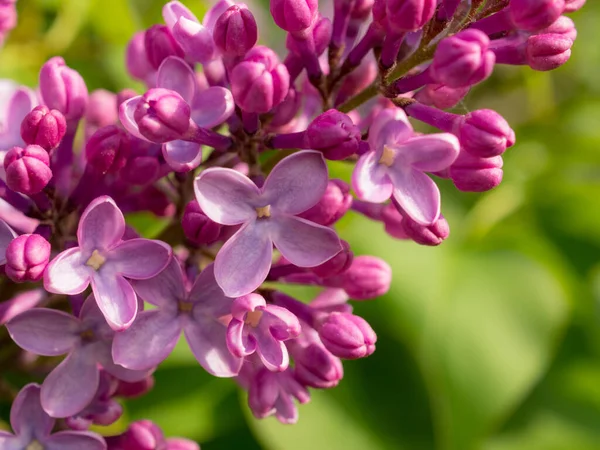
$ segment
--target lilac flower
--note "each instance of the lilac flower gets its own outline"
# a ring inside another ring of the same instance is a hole
[[[297,337],[301,330],[300,322],[295,315],[283,307],[267,304],[264,298],[257,294],[249,294],[238,298],[232,303],[232,317],[227,330],[227,344],[230,351],[238,357],[248,356],[256,352],[264,365],[271,371],[283,371],[289,366],[289,356],[285,345],[283,341]]]
[[[181,438],[165,438],[161,429],[155,424],[148,420],[141,420],[133,422],[123,434],[106,438],[108,450],[148,450],[152,449],[161,450],[200,450],[199,446],[195,442]]]
[[[137,279],[146,279],[154,277],[166,267],[171,257],[171,248],[163,242],[139,238],[122,241],[125,230],[125,221],[122,213],[110,197],[103,196],[95,199],[82,214],[77,233],[79,246],[67,250],[61,253],[50,262],[44,275],[44,285],[47,291],[60,294],[73,295],[83,292],[90,283],[99,307],[111,327],[117,330],[126,329],[133,321],[137,313],[138,305],[136,294],[126,278]]]
[[[258,188],[250,179],[234,170],[225,168],[211,168],[202,172],[196,180],[195,187],[196,198],[205,214],[214,221],[226,225],[242,225],[238,232],[226,242],[217,255],[215,262],[215,278],[227,296],[238,297],[247,294],[258,288],[265,279],[271,265],[273,243],[288,262],[301,267],[312,267],[327,261],[342,249],[339,239],[332,229],[318,225],[296,216],[318,203],[325,191],[328,183],[327,167],[321,154],[315,151],[302,151],[287,157],[277,164],[267,178],[262,188]]]
[[[225,297],[215,281],[212,264],[204,269],[190,289],[186,289],[186,281],[178,262],[174,258],[167,268],[158,276],[149,280],[135,281],[133,285],[140,297],[159,308],[142,312],[130,328],[116,335],[112,352],[115,362],[130,369],[141,370],[148,369],[160,363],[170,354],[177,342],[182,331],[196,359],[211,374],[221,377],[235,376],[241,368],[242,359],[229,353],[226,343],[226,327],[221,318],[229,314],[233,299]]]
[[[6,264],[6,251],[9,245],[17,236],[15,232],[2,220],[0,218],[0,265]]]
[[[83,410],[93,399],[98,387],[100,374],[99,365],[115,377],[128,381],[139,381],[147,376],[147,371],[131,371],[115,364],[111,356],[111,348],[114,331],[108,327],[92,296],[85,301],[79,319],[61,311],[43,308],[35,308],[24,312],[13,319],[6,326],[13,340],[22,348],[35,354],[45,356],[55,356],[67,354],[66,358],[47,376],[41,387],[41,404],[45,411],[53,417],[66,417],[74,415]]]
[[[40,404],[40,389],[39,385],[32,383],[27,385],[19,392],[11,408],[10,421],[15,435],[5,431],[0,431],[0,448],[6,450],[106,450],[106,443],[100,436],[94,433],[77,431],[66,431],[50,434],[56,421],[45,413]]]
[[[362,156],[354,169],[353,178],[353,185],[360,199],[372,202],[384,202],[392,196],[413,220],[423,225],[428,225],[436,221],[440,213],[440,193],[436,184],[424,173],[440,171],[450,166],[459,154],[459,142],[455,136],[445,133],[415,136],[410,124],[402,111],[385,109],[379,114],[370,130],[369,141],[372,150]]]

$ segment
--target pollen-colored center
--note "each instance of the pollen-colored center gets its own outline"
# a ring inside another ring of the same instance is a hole
[[[95,271],[98,271],[106,261],[106,258],[99,253],[98,250],[94,250],[89,258],[86,263],[86,266],[92,267]]]
[[[40,442],[36,440],[34,440],[24,448],[26,449],[24,450],[44,450],[44,448]]]
[[[389,147],[385,146],[384,146],[382,155],[381,156],[379,160],[379,163],[389,167],[393,164],[395,157],[394,151]]]
[[[94,339],[94,333],[93,331],[88,329],[80,333],[80,336],[82,340],[89,341]]]
[[[257,207],[256,209],[258,219],[259,218],[267,218],[271,216],[271,209],[270,205],[267,205],[263,207]]]
[[[263,312],[259,310],[254,310],[256,311],[251,311],[247,313],[245,323],[249,325],[255,329],[258,325],[262,316]]]
[[[178,307],[180,312],[189,313],[192,311],[194,305],[192,302],[186,301],[179,301]]]

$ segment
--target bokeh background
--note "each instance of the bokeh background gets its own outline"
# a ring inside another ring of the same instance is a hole
[[[358,217],[346,217],[338,227],[342,237],[350,241],[357,254],[375,254],[391,262],[395,278],[388,296],[355,305],[357,311],[371,322],[379,337],[375,354],[367,359],[345,363],[346,376],[338,388],[313,394],[312,402],[300,408],[300,422],[294,426],[284,426],[272,419],[257,422],[248,411],[245,396],[233,381],[213,378],[203,371],[183,345],[156,371],[156,386],[150,394],[127,404],[125,417],[104,433],[122,432],[129,420],[151,418],[169,434],[196,439],[204,450],[240,449],[307,450],[598,450],[600,446],[600,146],[600,1],[589,0],[583,10],[573,15],[580,32],[570,62],[555,72],[541,73],[524,68],[499,67],[492,78],[474,90],[457,110],[464,112],[483,107],[495,108],[507,118],[517,133],[517,144],[505,154],[505,180],[499,188],[482,195],[459,193],[442,181],[445,214],[451,224],[451,237],[437,249],[389,239],[380,225]],[[51,56],[60,55],[83,75],[90,89],[139,87],[128,78],[124,68],[124,47],[132,33],[159,21],[163,0],[18,0],[20,20],[0,54],[0,76],[35,87],[40,66]],[[257,0],[250,8],[262,19],[260,30],[262,43],[280,45],[282,38],[268,18],[268,3]],[[135,224],[150,236],[156,227],[152,219],[135,220]],[[336,176],[349,179],[349,167],[342,164],[330,166]],[[208,4],[190,0],[184,2],[201,17]],[[7,419],[8,405],[1,405],[0,414]],[[297,296],[308,298],[311,292],[296,291]]]

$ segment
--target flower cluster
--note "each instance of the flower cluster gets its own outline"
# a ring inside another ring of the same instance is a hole
[[[197,449],[197,444],[181,439],[165,439],[157,425],[144,421],[133,423],[123,435],[104,438],[86,431],[90,425],[109,425],[122,415],[117,398],[144,394],[153,386],[152,372],[170,354],[182,334],[199,364],[215,377],[234,377],[248,393],[248,404],[256,418],[273,415],[284,424],[298,419],[297,404],[309,401],[309,390],[335,387],[343,377],[342,360],[367,357],[375,351],[376,335],[367,321],[352,312],[350,301],[371,300],[388,292],[392,272],[385,260],[357,254],[336,234],[334,223],[350,212],[381,222],[391,237],[437,246],[450,235],[435,178],[450,178],[459,191],[482,192],[496,187],[502,180],[502,154],[515,143],[515,133],[498,113],[485,109],[459,115],[445,111],[463,100],[472,86],[488,78],[497,64],[527,65],[536,71],[556,68],[568,61],[577,30],[564,14],[581,8],[583,0],[334,0],[333,18],[322,17],[317,0],[270,0],[270,12],[276,24],[288,33],[283,60],[270,48],[259,44],[259,26],[247,5],[219,0],[201,21],[178,0],[163,5],[163,22],[133,35],[126,50],[126,66],[131,76],[147,85],[145,93],[88,91],[83,77],[58,56],[47,61],[40,70],[38,91],[3,81],[0,189],[0,319],[17,347],[31,354],[55,359],[26,358],[24,372],[47,373],[43,383],[24,386],[14,400],[10,421],[15,435],[0,431],[0,447],[18,449],[122,449],[145,448]],[[150,212],[169,223],[156,240],[142,238],[124,219],[133,212]],[[322,286],[318,296],[307,304],[284,293],[288,284]],[[327,159],[354,164],[352,180],[329,179]],[[15,22],[14,1],[0,1],[0,32],[5,33]],[[439,129],[438,133],[422,134],[414,130],[408,117]],[[51,434],[57,418],[65,430]]]

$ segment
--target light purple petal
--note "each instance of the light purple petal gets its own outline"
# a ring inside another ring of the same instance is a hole
[[[107,450],[106,442],[98,435],[92,432],[74,431],[62,431],[52,435],[44,441],[44,450]]]
[[[171,30],[174,38],[186,54],[187,59],[204,64],[208,62],[215,57],[216,50],[211,31],[195,20],[190,20],[184,17],[180,17]]]
[[[61,294],[72,295],[78,294],[84,291],[89,284],[93,269],[85,265],[82,254],[79,248],[75,247],[61,253],[52,260],[47,267],[44,274],[44,287],[48,292]]]
[[[162,153],[165,160],[173,170],[180,172],[186,172],[194,169],[199,166],[202,161],[202,150],[199,144],[192,142],[180,140],[175,140],[162,144]]]
[[[179,93],[186,102],[191,103],[196,93],[196,78],[194,72],[184,60],[175,56],[170,56],[163,61],[158,69],[156,87],[161,88],[168,89]]]
[[[180,17],[184,17],[190,20],[194,21],[199,22],[195,15],[184,5],[178,1],[171,1],[164,5],[162,11],[162,15],[166,25],[171,29],[172,29]]]
[[[170,261],[172,253],[171,247],[162,241],[139,238],[135,238],[129,240],[123,241],[106,255],[106,266],[110,265],[110,271],[121,275],[128,278],[142,280],[151,278],[157,275],[166,268]]]
[[[40,288],[29,291],[21,292],[12,298],[1,303],[0,304],[0,325],[3,325],[18,315],[40,304],[47,296],[45,290]]]
[[[210,264],[205,268],[196,279],[188,297],[190,301],[198,303],[197,308],[201,308],[204,314],[216,318],[229,314],[234,299],[226,296],[221,288],[216,281],[214,271],[214,264]]]
[[[79,333],[82,329],[80,321],[66,312],[44,308],[39,308],[26,311],[14,318],[7,324],[7,328],[12,338],[20,347],[37,355],[50,356],[55,356],[67,353],[80,341]]]
[[[228,347],[231,353],[238,357],[242,357],[250,355],[256,351],[257,343],[253,335],[249,334],[244,322],[233,318],[227,327],[226,336]]]
[[[335,232],[330,228],[318,225],[301,218],[290,216],[273,217],[273,224],[271,228],[271,237],[276,247],[281,253],[285,259],[291,263],[300,267],[314,267],[330,259],[342,250],[339,238]]]
[[[284,343],[275,339],[264,330],[260,330],[255,335],[257,342],[257,352],[265,367],[271,371],[284,371],[289,365],[289,356]]]
[[[263,195],[265,199],[271,206],[273,213],[281,213],[294,215],[302,213],[318,203],[325,192],[328,182],[328,169],[322,154],[316,151],[305,150],[295,153],[281,160],[273,169],[267,178],[263,187]]]
[[[177,309],[177,302],[186,298],[185,285],[184,276],[181,267],[176,258],[172,258],[170,262],[164,270],[155,277],[145,280],[132,280],[131,284],[136,292],[144,301],[163,308],[170,306]]]
[[[166,438],[167,450],[201,450],[198,444],[192,441],[182,438]]]
[[[11,98],[7,109],[7,113],[5,127],[6,133],[12,138],[11,146],[24,144],[20,134],[21,123],[27,114],[39,103],[34,91],[29,88],[22,86],[16,90]]]
[[[106,341],[95,347],[95,356],[97,361],[105,371],[120,380],[131,383],[141,381],[147,378],[151,374],[152,370],[132,370],[117,364],[113,361],[111,345],[108,341]]]
[[[257,289],[266,278],[272,263],[272,242],[269,236],[268,229],[269,225],[262,220],[258,220],[245,225],[228,240],[218,253],[215,262],[215,279],[227,297],[238,297],[249,293]]]
[[[402,141],[410,138],[413,134],[413,129],[406,115],[402,109],[398,108],[385,108],[374,118],[373,123],[369,130],[369,143],[373,151],[380,150],[384,144],[388,143],[392,133],[395,137],[394,141]],[[389,125],[393,123],[396,125],[389,127]]]
[[[45,411],[53,417],[64,418],[78,413],[92,400],[97,389],[99,381],[99,371],[93,358],[93,353],[88,351],[88,347],[80,347],[69,355],[46,377],[41,390],[41,404]]]
[[[257,216],[256,208],[260,190],[248,177],[232,169],[226,168],[212,168],[204,171],[196,178],[194,187],[197,200],[203,212],[211,219],[218,223],[226,225],[237,225],[251,220]]]
[[[228,349],[226,343],[226,326],[217,320],[206,316],[202,313],[201,308],[196,307],[193,312],[193,317],[185,321],[183,327],[185,337],[192,352],[197,360],[204,369],[211,374],[218,377],[231,377],[236,376],[239,372],[243,363],[243,359],[233,356]]]
[[[359,198],[363,200],[375,203],[381,203],[389,199],[392,196],[393,186],[390,179],[387,174],[387,166],[379,163],[376,151],[370,151],[360,157],[354,169],[352,177],[352,185]]]
[[[194,100],[194,108],[191,115],[193,121],[199,126],[205,128],[211,128],[221,124],[229,118],[233,113],[235,109],[235,105],[232,94],[228,89],[216,86],[217,87],[211,87],[197,94]]]
[[[407,168],[403,170],[396,170],[393,166],[389,172],[389,174],[394,184],[394,198],[402,208],[413,220],[422,225],[427,226],[435,222],[438,218],[440,214],[440,193],[438,188],[434,181],[422,172],[411,168]]]
[[[112,353],[114,362],[129,369],[138,370],[148,370],[160,364],[171,352],[176,344],[181,333],[181,327],[176,313],[167,312],[157,309],[140,313],[132,325],[126,330],[116,334],[113,342]]]
[[[124,234],[125,230],[125,218],[113,199],[107,196],[101,196],[92,201],[81,216],[77,232],[78,241],[80,246],[84,252],[92,252],[95,250],[103,251],[113,247],[120,241]]]
[[[0,265],[5,264],[6,260],[5,256],[6,250],[11,241],[17,236],[15,232],[2,220],[0,220]]]
[[[134,113],[136,109],[138,104],[141,100],[143,96],[137,96],[129,99],[123,102],[119,107],[119,119],[124,128],[131,134],[136,137],[145,141],[151,142],[143,136],[139,131],[139,127],[134,119]]]
[[[33,383],[24,386],[15,399],[11,408],[10,417],[10,421],[13,431],[18,435],[30,435],[34,434],[41,437],[49,434],[55,424],[55,420],[49,416],[42,408],[40,401],[40,385]]]
[[[136,295],[129,282],[119,275],[113,274],[107,274],[104,277],[100,272],[92,278],[92,289],[98,306],[111,328],[117,331],[127,329],[134,320],[137,313],[138,304]]]
[[[397,159],[404,159],[411,164],[414,169],[424,172],[432,172],[441,171],[449,167],[457,159],[460,149],[460,145],[458,139],[454,135],[447,133],[432,134],[419,136],[410,139],[397,148],[402,157]]]
[[[212,33],[217,20],[229,7],[235,4],[235,2],[231,0],[218,0],[206,13],[203,18],[203,25],[209,29]]]
[[[0,430],[0,449],[7,450],[23,450],[25,444],[23,437],[13,435],[9,432]]]

